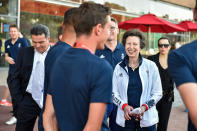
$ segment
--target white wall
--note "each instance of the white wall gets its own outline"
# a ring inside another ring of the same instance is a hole
[[[164,2],[152,0],[93,0],[98,3],[104,4],[105,2],[116,3],[120,5],[125,7],[127,10],[127,12],[141,14],[142,12],[145,14],[150,12],[151,13],[155,14],[155,15],[160,17],[165,15],[168,14],[170,20],[177,19],[180,21],[184,20],[193,19],[193,14],[191,9],[184,7],[183,7],[176,5]],[[88,0],[87,0],[85,1],[90,1]]]

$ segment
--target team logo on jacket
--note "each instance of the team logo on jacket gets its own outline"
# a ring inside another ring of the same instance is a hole
[[[106,57],[102,54],[102,55],[99,57],[103,59],[104,58]]]
[[[122,61],[123,60],[125,56],[124,55],[122,52],[121,57]]]
[[[146,70],[146,73],[149,74],[149,70]]]
[[[121,77],[123,77],[123,74],[121,73],[118,75]]]
[[[19,43],[18,46],[19,49],[21,47],[21,43]]]
[[[9,44],[7,47],[8,48],[10,48]]]

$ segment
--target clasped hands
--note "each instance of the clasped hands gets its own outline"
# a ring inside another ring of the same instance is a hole
[[[146,107],[144,106],[139,107],[134,109],[133,108],[132,106],[127,105],[124,109],[124,116],[126,120],[131,120],[131,116],[132,117],[137,121],[140,121],[141,120],[144,113],[146,109]]]

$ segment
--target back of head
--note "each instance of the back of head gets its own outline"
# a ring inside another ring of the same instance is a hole
[[[80,7],[76,9],[75,13],[75,17],[73,17],[73,23],[75,31],[78,37],[79,36],[82,34],[90,35],[91,32],[94,26],[98,25],[96,24],[101,24],[103,26],[105,25],[107,16],[111,14],[111,10],[110,8],[103,5],[89,2],[82,3]]]
[[[78,8],[71,8],[67,10],[64,14],[64,22],[63,20],[64,25],[73,25],[72,18],[73,16],[74,18],[74,11]]]
[[[36,36],[44,34],[45,36],[45,38],[51,37],[50,36],[49,28],[46,26],[42,24],[37,24],[33,26],[30,32],[31,35],[36,35]]]
[[[196,2],[195,6],[193,10],[193,18],[196,23],[197,21],[197,0],[196,1]]]
[[[197,0],[196,1],[196,3],[194,8],[197,9]]]

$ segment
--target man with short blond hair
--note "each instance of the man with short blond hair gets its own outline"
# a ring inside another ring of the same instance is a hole
[[[17,26],[14,24],[13,24],[9,26],[9,34],[11,38],[5,41],[5,59],[9,64],[8,78],[7,79],[8,86],[9,90],[11,88],[11,84],[10,82],[14,73],[13,73],[15,68],[15,64],[17,60],[17,56],[20,49],[24,47],[28,47],[29,46],[27,42],[23,39],[19,38],[18,33],[19,35],[19,30]],[[15,100],[16,99],[13,99],[12,93],[11,95],[13,107],[13,116],[10,120],[6,122],[6,124],[11,125],[16,123],[16,114],[17,106]]]

